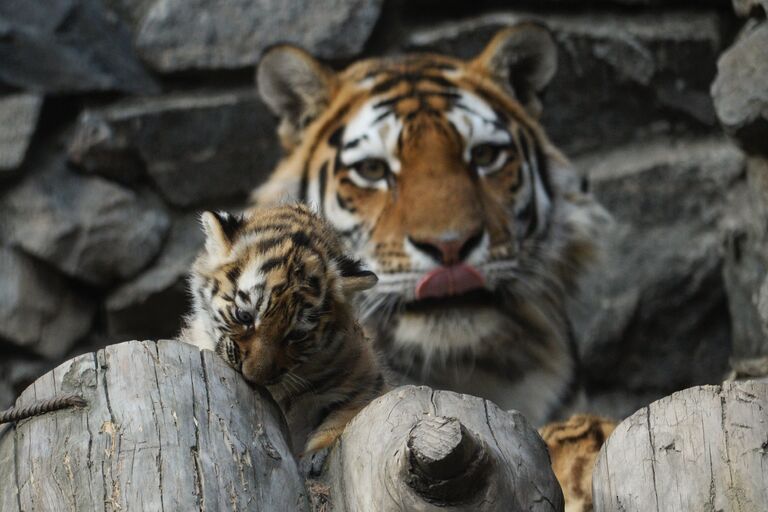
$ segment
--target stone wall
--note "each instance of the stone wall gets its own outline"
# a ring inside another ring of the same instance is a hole
[[[543,121],[554,141],[570,155],[616,220],[606,238],[606,256],[572,308],[593,409],[622,416],[653,399],[692,384],[720,382],[733,347],[756,355],[765,335],[768,295],[756,301],[765,271],[768,175],[764,158],[744,155],[723,135],[716,116],[752,155],[765,149],[766,91],[755,75],[753,97],[743,98],[740,62],[767,44],[759,1],[738,0],[739,12],[753,17],[721,59],[714,104],[709,91],[718,70],[718,56],[731,44],[741,25],[727,0],[551,0],[535,2],[404,0],[138,0],[11,0],[0,3],[0,385],[0,407],[7,405],[29,380],[63,359],[115,341],[174,336],[186,307],[184,274],[202,240],[194,217],[201,208],[240,208],[248,191],[265,179],[278,157],[274,121],[253,90],[253,67],[264,47],[279,41],[293,41],[340,66],[359,56],[434,49],[468,57],[478,51],[498,27],[532,15],[550,24],[560,47],[559,71],[546,96]]]

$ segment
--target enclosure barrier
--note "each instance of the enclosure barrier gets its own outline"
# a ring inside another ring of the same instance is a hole
[[[18,409],[64,395],[82,397],[61,410],[46,412],[0,426],[0,511],[38,510],[55,511],[84,510],[127,511],[193,510],[288,511],[500,510],[563,511],[562,493],[550,468],[545,445],[520,413],[503,411],[484,399],[421,387],[400,387],[372,403],[351,422],[341,439],[306,487],[286,439],[287,429],[279,409],[266,392],[252,388],[212,353],[176,341],[131,341],[72,359],[37,380],[17,400]]]
[[[699,386],[672,394],[638,411],[619,425],[601,449],[593,475],[593,495],[595,512],[623,511],[628,512],[679,512],[704,511],[765,512],[768,508],[768,383],[755,381],[725,382],[722,386]]]

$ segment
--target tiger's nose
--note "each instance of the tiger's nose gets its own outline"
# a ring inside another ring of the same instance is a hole
[[[428,255],[444,266],[449,266],[459,264],[469,257],[472,251],[479,246],[484,234],[484,229],[479,229],[468,233],[462,234],[449,233],[438,237],[425,237],[415,238],[409,235],[407,237],[411,244],[422,252]]]

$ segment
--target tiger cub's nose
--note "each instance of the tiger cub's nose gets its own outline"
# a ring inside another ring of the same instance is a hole
[[[416,238],[408,235],[409,242],[420,251],[428,255],[444,266],[456,265],[464,261],[480,243],[484,233],[483,228],[462,234],[449,233],[438,237],[424,237]]]

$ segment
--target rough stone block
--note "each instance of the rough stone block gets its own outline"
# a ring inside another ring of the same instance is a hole
[[[589,175],[596,197],[614,215],[615,223],[606,239],[604,256],[584,285],[581,300],[573,307],[573,317],[581,348],[586,378],[591,388],[600,388],[602,394],[622,390],[637,396],[655,392],[670,392],[693,384],[719,382],[726,371],[730,345],[729,319],[722,276],[722,220],[729,203],[728,199],[743,177],[744,158],[727,140],[717,138],[671,141],[666,138],[593,154],[577,161],[578,168]]]
[[[86,298],[71,288],[71,284],[55,272],[17,251],[0,245],[0,331],[0,338],[20,347],[49,358],[61,357],[80,339],[85,336],[91,327],[95,309],[93,304]]]
[[[141,194],[98,177],[83,177],[66,168],[62,157],[54,156],[20,184],[0,198],[0,216],[4,221],[0,227],[0,234],[7,242],[44,261],[66,274],[90,284],[105,286],[136,275],[158,254],[170,224],[167,212],[147,193]]]
[[[379,16],[382,0],[296,0],[289,2],[281,0],[159,0],[146,12],[137,29],[137,50],[152,67],[163,72],[191,69],[222,69],[252,66],[256,63],[262,51],[272,44],[289,42],[298,44],[321,57],[342,58],[354,56],[361,51]]]
[[[197,205],[210,200],[238,196],[243,197],[266,178],[274,166],[280,147],[276,137],[274,119],[253,90],[239,90],[212,94],[196,94],[129,100],[98,110],[86,110],[81,116],[69,150],[71,161],[85,170],[123,181],[134,181],[146,171],[155,183],[163,196],[174,205],[183,206]]]
[[[132,48],[132,37],[128,28],[98,0],[48,0],[42,1],[4,0],[0,5],[0,81],[11,86],[47,93],[64,93],[94,91],[119,91],[131,93],[149,93],[157,90],[157,85],[138,60]]]
[[[42,102],[42,96],[30,94],[18,94],[0,98],[0,172],[16,169],[23,161],[36,126]]]
[[[161,254],[152,266],[133,279],[121,285],[108,296],[106,303],[107,325],[110,336],[115,339],[162,337],[172,338],[177,335],[181,327],[182,315],[188,313],[188,301],[186,285],[186,276],[203,243],[203,234],[196,214],[190,214],[175,221]]]
[[[718,117],[726,132],[735,138],[747,152],[768,155],[768,22],[763,22],[753,27],[747,28],[735,44],[723,53],[718,62],[718,72],[716,80],[712,85],[712,94]]]

